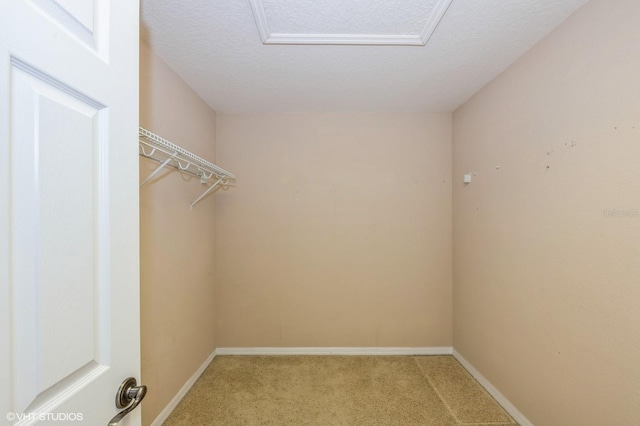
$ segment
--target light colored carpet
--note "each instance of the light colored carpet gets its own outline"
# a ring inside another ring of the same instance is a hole
[[[474,426],[487,425],[496,426],[517,425],[511,418],[486,392],[452,356],[218,356],[214,360],[167,420],[164,426],[209,425],[316,425],[321,426],[342,425],[431,425],[438,426],[459,425]]]

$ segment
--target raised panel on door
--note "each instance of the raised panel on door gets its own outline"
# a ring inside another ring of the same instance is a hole
[[[106,42],[108,38],[108,27],[103,23],[108,22],[109,0],[29,0],[39,9],[47,15],[60,26],[79,40],[94,50],[98,53],[103,54],[109,45]]]
[[[104,125],[108,109],[60,82],[25,64],[14,60],[11,71],[11,132],[9,149],[11,153],[11,231],[10,240],[12,312],[9,328],[13,337],[12,389],[14,397],[13,412],[28,413],[58,402],[57,398],[87,384],[108,368],[108,304],[101,286],[106,285],[106,245],[99,227],[106,225],[107,216],[103,206],[105,183],[101,178],[101,164],[105,164],[106,152],[100,130]]]

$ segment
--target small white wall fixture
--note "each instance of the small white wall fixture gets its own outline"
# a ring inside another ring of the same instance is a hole
[[[437,0],[430,15],[427,19],[425,27],[417,34],[361,34],[357,33],[335,34],[291,33],[275,33],[271,32],[262,0],[249,0],[262,42],[266,45],[380,45],[407,46],[425,46],[441,21],[453,0]]]

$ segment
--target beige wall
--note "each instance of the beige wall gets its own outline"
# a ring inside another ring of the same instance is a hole
[[[238,175],[237,187],[217,194],[217,347],[265,346],[269,347],[342,346],[347,347],[442,346],[451,344],[451,114],[349,114],[217,115],[217,152],[219,163]]]
[[[640,2],[592,0],[454,114],[454,346],[536,425],[640,425],[640,202]],[[470,185],[463,185],[462,178],[465,172],[478,172]]]
[[[141,327],[142,349],[142,382],[150,388],[143,405],[143,425],[149,425],[214,350],[214,272],[215,254],[214,239],[215,197],[207,197],[190,211],[190,205],[205,189],[197,179],[189,179],[172,168],[140,190],[141,259]],[[144,43],[140,44],[140,125],[211,161],[215,155],[215,113],[161,60]],[[141,180],[156,168],[157,163],[140,158]]]

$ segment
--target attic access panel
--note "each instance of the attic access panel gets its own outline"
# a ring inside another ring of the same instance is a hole
[[[369,0],[249,0],[263,44],[379,45],[394,45],[425,46],[453,0],[389,0],[377,2]]]

